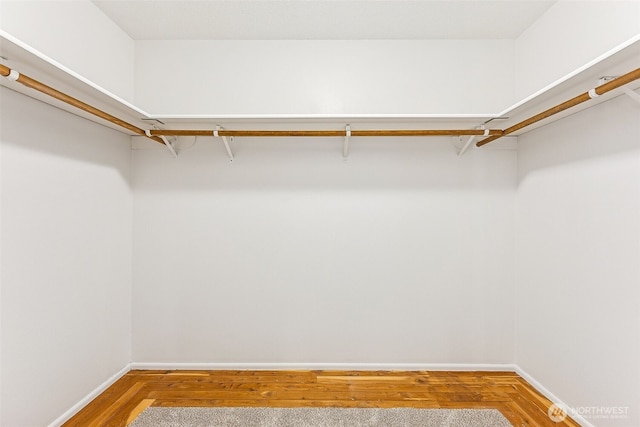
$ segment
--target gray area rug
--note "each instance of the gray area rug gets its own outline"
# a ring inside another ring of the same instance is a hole
[[[143,411],[129,427],[300,427],[455,427],[513,427],[500,412],[494,409],[453,409],[375,408],[207,408],[173,408],[151,407]]]

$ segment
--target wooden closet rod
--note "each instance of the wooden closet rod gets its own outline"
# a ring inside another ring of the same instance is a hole
[[[634,81],[640,79],[640,67],[560,104],[516,124],[504,130],[498,129],[421,130],[349,130],[349,136],[368,137],[391,136],[399,137],[410,136],[488,136],[475,144],[480,147],[561,112]],[[154,130],[146,131],[142,129],[44,84],[38,81],[0,64],[0,75],[16,81],[24,85],[128,130],[138,135],[145,136],[163,145],[167,145],[161,136],[214,136],[214,130]],[[217,136],[258,137],[343,137],[347,136],[347,130],[237,130],[217,129]]]
[[[483,146],[502,137],[510,134],[554,115],[618,88],[636,80],[640,79],[640,68],[620,76],[612,80],[562,103],[546,110],[514,125],[506,129],[499,135],[493,135],[476,143],[477,148]]]
[[[0,75],[7,77],[30,88],[45,94],[65,103],[126,129],[138,135],[147,136],[144,130],[105,112],[44,84],[23,74],[17,72],[1,64],[0,65]],[[165,142],[157,136],[148,137],[161,144],[165,145]]]
[[[354,137],[405,136],[481,136],[486,134],[493,136],[501,135],[502,131],[498,129],[485,131],[481,129],[461,130],[408,130],[351,130],[349,135]],[[219,129],[218,135],[227,137],[346,137],[346,130],[233,130]],[[149,131],[151,135],[160,136],[214,136],[214,130],[172,130],[157,129]]]

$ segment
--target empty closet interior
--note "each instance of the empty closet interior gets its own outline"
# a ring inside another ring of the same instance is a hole
[[[0,1],[0,379],[1,387],[0,424],[10,426],[60,425],[103,389],[131,369],[295,368],[513,370],[551,399],[573,407],[628,407],[626,419],[577,419],[582,425],[640,426],[640,58],[640,2],[634,1],[214,1]]]

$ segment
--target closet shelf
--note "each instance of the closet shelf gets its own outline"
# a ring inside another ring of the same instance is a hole
[[[5,78],[0,79],[1,85],[101,124],[134,135],[145,135],[163,144],[167,142],[164,136],[177,135],[213,135],[212,129],[220,125],[219,136],[320,136],[345,137],[345,125],[351,125],[350,136],[469,136],[499,138],[503,130],[579,94],[601,85],[605,76],[618,76],[638,68],[640,55],[640,35],[630,40],[511,107],[499,113],[465,114],[370,114],[214,115],[185,115],[151,114],[120,98],[0,30],[0,63],[7,69],[15,70],[35,81],[39,80],[62,93],[105,114],[100,114],[78,108]],[[539,122],[510,133],[518,135],[626,92],[618,88]],[[640,88],[640,79],[625,85],[626,91]],[[118,121],[110,120],[109,116],[116,117]]]
[[[640,67],[640,33],[630,39],[591,61],[503,111],[498,114],[502,116],[509,116],[508,120],[499,123],[505,129],[580,94],[588,91],[602,84],[602,77],[617,77]],[[510,135],[517,136],[553,122],[621,95],[625,93],[623,88],[614,90],[589,101],[557,114],[541,122],[535,123]],[[640,88],[640,80],[636,80],[624,86],[624,88],[635,90]]]

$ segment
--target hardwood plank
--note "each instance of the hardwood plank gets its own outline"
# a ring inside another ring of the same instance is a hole
[[[361,381],[372,381],[377,383],[390,381],[394,382],[399,381],[410,381],[412,377],[404,376],[393,376],[389,375],[381,376],[368,376],[360,375],[338,376],[333,376],[319,375],[316,380],[320,383],[327,383],[344,382],[351,383]]]
[[[68,421],[63,425],[68,426],[84,426],[88,425],[96,418],[120,396],[132,387],[137,381],[136,377],[127,373],[110,387],[88,404]]]
[[[145,383],[141,382],[136,382],[110,405],[98,414],[91,422],[86,425],[89,427],[97,427],[107,425],[111,417],[124,405],[132,401],[135,395],[144,387]]]
[[[143,411],[149,407],[154,403],[155,399],[143,399],[135,408],[129,415],[126,422],[126,426],[127,426],[133,422]]]
[[[149,385],[157,388],[177,391],[181,390],[204,391],[233,391],[242,392],[279,391],[284,390],[288,391],[325,392],[334,391],[339,392],[362,391],[376,391],[380,392],[389,391],[408,393],[439,393],[454,392],[460,390],[467,392],[482,392],[484,396],[492,396],[503,399],[509,399],[509,393],[514,393],[514,385],[491,385],[491,393],[487,392],[486,385],[478,384],[466,386],[462,389],[459,385],[449,384],[402,384],[384,383],[380,384],[362,383],[344,383],[324,384],[302,383],[251,383],[245,382],[240,384],[203,381],[190,383],[178,382],[167,383],[159,382],[148,382]]]
[[[337,392],[333,391],[323,392],[316,391],[310,392],[302,390],[260,391],[244,391],[240,392],[215,390],[217,391],[168,390],[153,391],[148,394],[148,398],[159,399],[169,399],[173,400],[182,399],[199,399],[214,400],[218,399],[233,400],[239,399],[242,400],[250,399],[259,400],[326,400],[367,400],[371,401],[386,400],[398,401],[407,400],[408,394],[393,392],[369,392],[365,391],[357,392],[348,391],[344,392]],[[436,395],[431,393],[412,393],[411,397],[415,399],[426,400],[437,400]],[[469,400],[480,400],[481,396],[477,394],[475,395],[464,395]],[[449,393],[453,395],[456,393]]]
[[[260,401],[252,400],[217,400],[195,399],[167,400],[157,399],[153,406],[170,407],[183,407],[187,406],[210,407],[280,407],[285,408],[308,407],[330,407],[353,408],[382,408],[405,407],[428,408],[441,408],[440,403],[433,401],[361,401],[339,400],[267,400]]]

